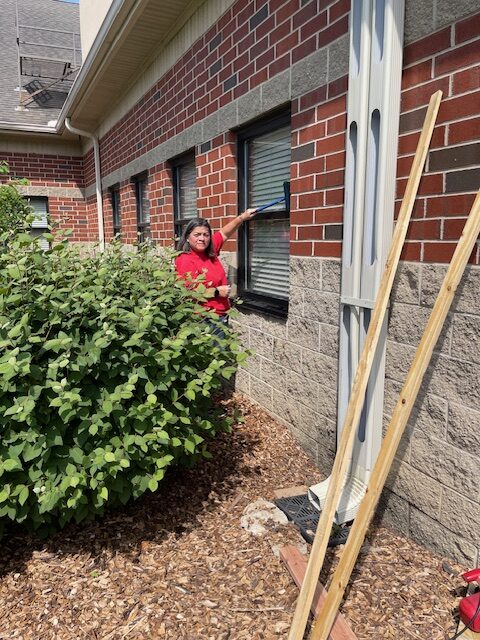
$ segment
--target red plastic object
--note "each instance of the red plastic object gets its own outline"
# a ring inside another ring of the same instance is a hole
[[[461,621],[466,625],[468,625],[471,630],[475,632],[480,632],[480,592],[464,597],[459,604],[459,613]],[[470,620],[477,614],[472,623]]]
[[[480,568],[476,568],[465,573],[461,575],[465,580],[468,583],[473,582],[475,581],[480,582]]]

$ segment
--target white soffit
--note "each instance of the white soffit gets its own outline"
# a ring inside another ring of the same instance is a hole
[[[66,112],[61,115],[71,117],[74,126],[96,131],[101,136],[120,120],[155,83],[226,10],[235,0],[193,0],[189,2],[182,0],[137,0],[121,25],[116,25],[116,33],[108,33],[103,37],[108,49],[106,53],[99,48],[101,53],[91,66],[96,68],[85,81],[85,86],[79,87]]]

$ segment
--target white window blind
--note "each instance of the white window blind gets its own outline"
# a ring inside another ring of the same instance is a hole
[[[110,193],[111,193],[112,216],[113,220],[113,231],[114,235],[120,234],[121,230],[121,223],[120,200],[120,192],[119,188],[113,188]]]
[[[178,219],[191,219],[197,217],[197,199],[196,176],[196,172],[195,161],[193,160],[178,167],[179,209]]]
[[[290,127],[284,127],[252,139],[249,146],[249,207],[259,206],[284,195],[283,183],[290,180],[291,148],[291,142]],[[272,210],[285,209],[284,202],[270,209]]]
[[[248,288],[256,293],[288,300],[289,282],[289,245],[290,227],[288,219],[271,219],[267,220],[257,220],[252,224],[250,240],[251,244],[250,251],[250,280]]]
[[[249,225],[248,238],[248,267],[246,277],[246,289],[254,293],[288,301],[289,283],[289,262],[290,224],[285,202],[282,202],[259,214]],[[289,125],[251,139],[248,144],[248,207],[259,206],[284,195],[284,182],[290,181],[291,147],[291,135]],[[275,212],[273,218],[269,213]]]
[[[41,198],[29,197],[29,204],[33,211],[34,218],[31,224],[32,231],[31,232],[34,237],[40,237],[40,244],[43,250],[49,250],[49,243],[45,238],[41,237],[43,233],[49,232],[48,225],[48,200],[45,198]]]
[[[137,182],[137,215],[139,224],[150,224],[150,204],[148,196],[147,187],[147,181],[143,179]]]

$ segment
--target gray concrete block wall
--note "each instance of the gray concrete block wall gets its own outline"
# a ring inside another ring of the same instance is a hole
[[[454,22],[477,12],[479,8],[478,0],[406,0],[405,7],[405,43],[410,43]]]
[[[472,566],[480,564],[480,495],[478,491],[478,476],[480,457],[480,305],[480,267],[468,267],[426,374],[392,468],[376,514],[377,520],[390,525],[427,547]],[[288,427],[319,468],[319,481],[329,475],[335,455],[336,437],[340,264],[339,260],[291,257],[290,306],[288,319],[274,319],[254,313],[241,312],[234,324],[245,346],[255,352],[237,376],[236,386]],[[395,282],[390,310],[386,368],[384,422],[387,426],[446,271],[443,265],[401,263]]]
[[[471,266],[467,268],[422,384],[416,404],[387,482],[388,491],[384,495],[379,515],[384,522],[398,526],[398,506],[400,500],[404,514],[403,530],[416,541],[438,552],[452,557],[470,566],[478,565],[480,561],[480,495],[478,491],[478,473],[480,466],[480,293],[480,268]],[[387,351],[385,412],[388,421],[442,282],[447,267],[443,265],[404,263],[396,283],[390,315]]]
[[[338,260],[291,257],[289,315],[284,320],[241,311],[238,319],[233,322],[234,327],[239,331],[243,344],[254,352],[243,369],[237,375],[236,386],[286,424],[319,468],[319,479],[327,476],[333,463],[336,439],[336,425],[340,264]]]

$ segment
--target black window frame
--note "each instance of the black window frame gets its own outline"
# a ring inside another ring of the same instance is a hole
[[[260,312],[265,314],[283,318],[288,317],[289,300],[248,291],[245,287],[246,273],[249,268],[248,239],[248,230],[250,221],[242,225],[238,235],[238,294],[243,302],[242,309]],[[291,126],[291,111],[289,109],[256,121],[250,125],[236,131],[237,141],[238,174],[239,180],[239,211],[243,211],[248,207],[247,196],[247,171],[248,159],[247,152],[248,148],[246,143],[253,138],[286,126]],[[281,219],[290,220],[290,208],[289,203],[284,210],[264,211],[260,214],[264,220]]]
[[[169,161],[170,163],[172,173],[173,201],[174,233],[175,238],[180,238],[182,234],[184,227],[189,223],[192,218],[183,218],[181,208],[180,185],[182,167],[193,164],[196,173],[196,156],[194,150],[191,150]],[[196,200],[198,200],[198,187],[196,182]],[[196,208],[196,215],[193,217],[198,217],[198,208]]]
[[[112,186],[109,190],[110,194],[110,199],[112,210],[112,221],[113,237],[121,237],[121,199],[120,186],[117,184]]]
[[[150,209],[148,213],[148,221],[144,221],[144,208],[142,194],[142,188],[145,188],[145,197],[149,204],[149,210],[150,208],[150,201],[148,195],[148,172],[144,172],[137,175],[132,178],[135,188],[136,210],[137,232],[137,240],[138,244],[144,244],[148,242],[152,242],[151,231]]]

